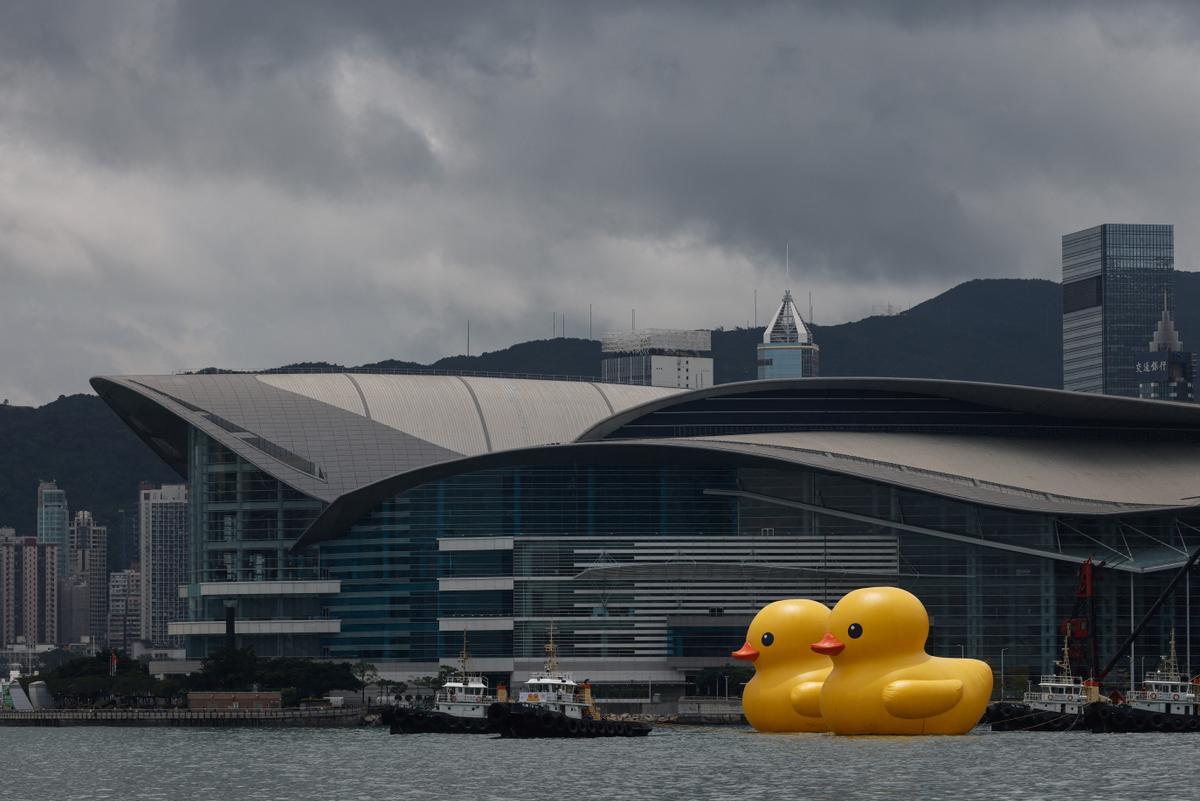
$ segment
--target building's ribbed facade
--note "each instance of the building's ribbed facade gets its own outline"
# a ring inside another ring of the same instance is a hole
[[[1044,671],[1061,647],[1060,624],[1075,603],[1076,571],[1088,557],[1100,562],[1100,652],[1112,649],[1129,624],[1129,608],[1144,609],[1200,538],[1193,477],[1200,466],[1200,410],[1190,406],[1019,387],[907,379],[815,379],[752,382],[690,392],[580,382],[343,374],[95,378],[96,389],[147,442],[188,477],[193,537],[187,586],[188,618],[170,624],[194,660],[221,646],[225,605],[236,605],[238,637],[261,653],[370,660],[394,675],[427,674],[456,656],[465,630],[480,669],[520,676],[537,665],[552,622],[566,663],[599,683],[645,682],[678,687],[692,670],[725,662],[757,607],[780,597],[805,596],[832,603],[853,587],[883,583],[908,587],[922,596],[936,620],[931,650],[997,660],[1004,648],[1011,676]],[[1175,597],[1139,645],[1155,656],[1173,624],[1190,644],[1183,598]]]

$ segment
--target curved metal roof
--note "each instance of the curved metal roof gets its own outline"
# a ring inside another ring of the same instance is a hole
[[[432,465],[394,476],[341,497],[327,508],[293,546],[294,551],[338,537],[383,500],[430,481],[481,470],[517,466],[679,464],[766,467],[799,466],[848,475],[988,507],[1031,513],[1074,516],[1125,516],[1195,508],[1194,501],[1183,497],[1166,504],[1153,502],[1156,496],[1146,496],[1147,503],[1058,495],[1043,488],[980,482],[969,477],[911,469],[904,465],[842,458],[838,455],[755,443],[738,443],[701,439],[691,440],[657,439],[638,441],[628,440],[557,445],[486,454]],[[710,494],[733,495],[865,522],[921,535],[955,540],[999,550],[1014,551],[1081,563],[1088,554],[1033,550],[1004,541],[874,518],[869,520],[850,512],[742,491],[713,489]],[[1163,472],[1141,475],[1142,463],[1126,466],[1114,465],[1111,481],[1130,481],[1134,485],[1124,491],[1127,499],[1151,490]],[[1178,554],[1166,547],[1149,559],[1129,557],[1114,567],[1135,572],[1168,568],[1179,561]],[[1200,453],[1192,453],[1189,473],[1200,471]],[[1126,453],[1109,452],[1114,457],[1128,456],[1136,447],[1131,442]],[[1041,455],[1050,462],[1045,469],[1053,471],[1053,452]]]
[[[233,374],[94,378],[91,384],[138,435],[184,475],[187,471],[188,426],[197,428],[283,482],[331,505],[295,545],[301,547],[337,536],[382,500],[424,482],[469,471],[514,465],[687,463],[792,466],[851,476],[989,507],[1055,515],[1114,516],[1195,508],[1200,479],[1200,407],[1028,387],[926,379],[824,378],[748,382],[683,393],[673,389],[580,382],[446,376],[341,374]],[[775,403],[755,428],[704,435],[671,433],[678,419],[760,411]],[[1037,436],[981,435],[979,420],[1036,422]],[[904,426],[914,400],[926,413],[956,415],[953,422],[933,431]],[[866,399],[873,419],[869,431],[842,424],[841,407]],[[793,406],[819,424],[796,428]]]
[[[804,468],[856,477],[987,507],[1022,512],[1100,517],[1194,508],[1196,501],[1181,493],[1193,488],[1200,494],[1200,482],[1191,482],[1189,476],[1200,475],[1200,447],[1156,463],[1156,456],[1166,456],[1165,447],[1146,454],[1136,442],[1102,448],[1107,464],[1091,464],[1091,475],[1080,475],[1090,457],[1103,456],[1097,450],[1074,452],[1073,445],[1039,440],[1004,443],[1004,464],[994,464],[991,438],[961,438],[953,442],[941,441],[922,458],[883,459],[858,457],[854,450],[878,446],[881,435],[868,434],[870,441],[853,442],[856,448],[841,447],[846,453],[797,446],[786,434],[779,440],[742,441],[722,438],[620,440],[522,448],[433,464],[392,476],[343,496],[327,508],[295,546],[303,547],[338,536],[381,501],[420,484],[473,471],[516,466],[563,465],[712,464]],[[913,456],[938,435],[903,435],[907,440],[892,447],[914,447]],[[1013,470],[1026,457],[1036,464],[1036,469]],[[937,470],[937,466],[957,467],[974,463],[974,467],[957,472]],[[925,461],[926,467],[905,463]],[[1061,473],[1060,481],[1047,479]]]
[[[812,378],[749,381],[718,385],[673,396],[651,400],[605,419],[581,434],[577,441],[594,441],[618,436],[635,438],[647,434],[636,429],[638,422],[659,411],[680,417],[689,410],[703,413],[706,402],[739,398],[750,400],[785,391],[823,396],[832,403],[841,400],[836,393],[869,392],[895,396],[917,396],[972,404],[1015,415],[1023,414],[1070,426],[1082,424],[1097,427],[1154,429],[1173,428],[1200,433],[1200,405],[1165,401],[1155,401],[1035,387],[942,379],[871,377],[818,377]]]
[[[92,386],[142,439],[182,474],[187,475],[187,425],[194,426],[268,473],[312,497],[328,501],[392,475],[436,463],[489,452],[572,440],[594,423],[633,405],[679,392],[675,389],[567,381],[458,376],[331,373],[327,374],[222,374],[102,377],[92,378]]]

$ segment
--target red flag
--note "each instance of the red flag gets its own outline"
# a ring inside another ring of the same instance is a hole
[[[117,671],[118,658],[115,649],[110,651],[109,669],[110,667],[110,676],[115,676]]]

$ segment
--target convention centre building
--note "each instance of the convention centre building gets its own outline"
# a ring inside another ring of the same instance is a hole
[[[540,664],[552,626],[564,667],[599,684],[681,689],[698,670],[727,664],[755,610],[780,597],[809,597],[831,605],[852,588],[881,584],[904,586],[921,597],[932,615],[931,653],[1004,662],[1011,683],[1050,670],[1063,649],[1064,619],[1080,617],[1080,566],[1095,562],[1095,597],[1084,604],[1102,657],[1114,650],[1200,541],[1200,406],[961,381],[873,378],[810,378],[726,384],[692,391],[591,382],[446,375],[261,373],[99,377],[91,384],[129,427],[187,480],[190,500],[190,582],[179,590],[184,613],[168,627],[194,661],[222,647],[227,607],[235,610],[237,639],[260,654],[371,661],[389,678],[428,675],[454,662],[466,638],[476,668],[519,681]],[[1154,669],[1173,631],[1191,670],[1190,579],[1182,584],[1115,673]]]

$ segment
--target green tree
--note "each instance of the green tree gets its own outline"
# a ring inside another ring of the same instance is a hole
[[[413,680],[413,686],[430,689],[437,689],[444,685],[453,676],[457,673],[457,669],[453,666],[443,665],[439,667],[439,671],[437,676],[429,676],[419,677]]]
[[[222,648],[202,660],[200,674],[193,683],[195,689],[216,690],[248,690],[258,682],[258,660],[252,648]]]

